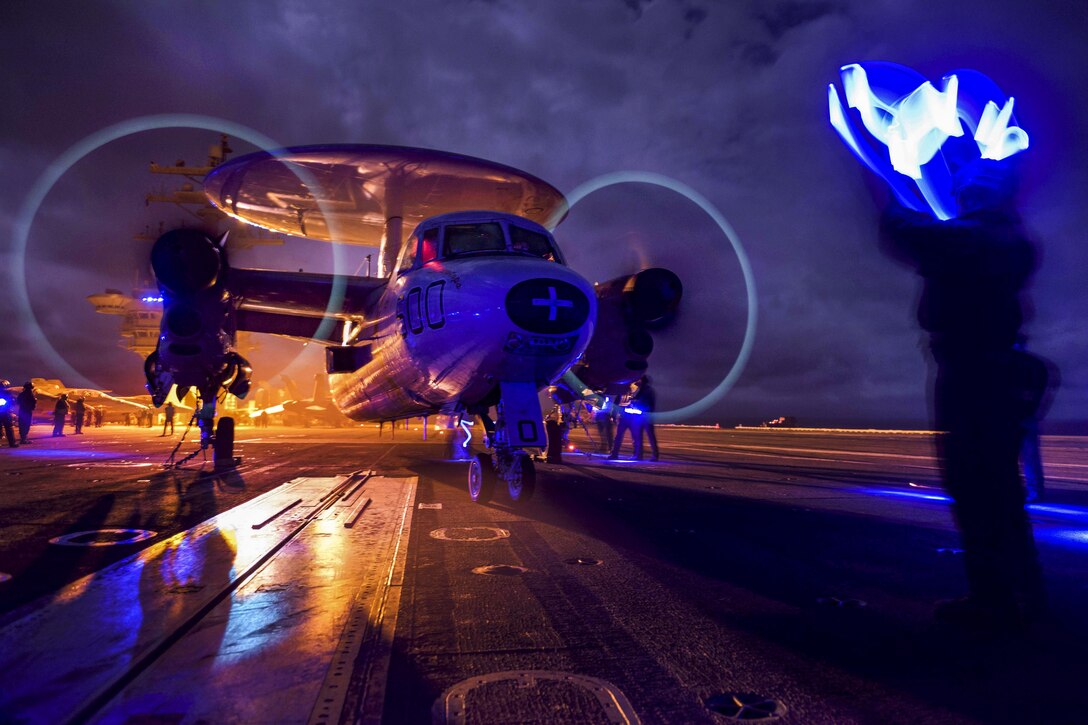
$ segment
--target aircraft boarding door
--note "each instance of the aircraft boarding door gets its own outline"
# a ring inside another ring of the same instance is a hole
[[[500,388],[502,433],[511,447],[546,447],[547,441],[543,426],[543,417],[536,386],[532,383],[524,382],[500,382]]]

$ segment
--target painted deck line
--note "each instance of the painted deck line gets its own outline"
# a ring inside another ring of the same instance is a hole
[[[61,722],[72,717],[90,700],[126,674],[132,666],[158,647],[172,632],[216,598],[238,575],[256,563],[296,527],[321,495],[344,482],[344,477],[298,478],[68,585],[56,593],[26,605],[5,618],[0,633],[0,712],[27,722]],[[305,503],[259,531],[250,527],[301,496]]]

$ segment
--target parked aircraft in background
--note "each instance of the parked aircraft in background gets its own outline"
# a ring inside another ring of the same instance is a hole
[[[82,397],[88,407],[98,408],[104,410],[105,420],[111,422],[123,422],[127,415],[145,413],[153,409],[150,395],[134,396],[115,396],[104,390],[68,387],[59,379],[32,378],[30,381],[34,387],[37,398],[37,405],[34,412],[34,424],[52,423],[55,404],[62,394],[67,394],[70,404]],[[7,388],[16,397],[22,390],[22,384]]]
[[[575,394],[625,385],[643,375],[653,343],[646,329],[673,316],[681,296],[681,281],[669,270],[654,268],[594,284],[567,266],[551,232],[541,224],[564,217],[568,206],[561,192],[535,176],[489,161],[432,150],[381,146],[314,146],[251,154],[220,165],[205,178],[204,190],[210,200],[231,216],[272,230],[315,239],[379,247],[380,278],[236,268],[230,265],[223,239],[188,228],[167,232],[154,244],[151,262],[164,299],[159,347],[147,359],[144,370],[156,406],[175,383],[182,392],[194,387],[204,405],[198,413],[202,446],[213,446],[217,463],[232,462],[233,420],[224,416],[214,428],[215,402],[222,389],[242,398],[249,390],[251,368],[233,346],[237,331],[269,333],[324,343],[332,401],[349,419],[383,421],[438,414],[481,418],[487,451],[476,454],[469,468],[469,491],[474,501],[489,500],[500,477],[514,501],[529,498],[536,482],[533,462],[524,450],[546,445],[538,392],[561,379]]]
[[[340,427],[350,422],[336,406],[332,399],[327,376],[319,373],[314,375],[314,391],[310,399],[302,398],[294,380],[285,375],[281,375],[289,397],[281,402],[264,408],[255,409],[248,411],[248,417],[254,420],[259,419],[261,415],[281,415],[289,425],[299,425],[306,427],[313,425]]]

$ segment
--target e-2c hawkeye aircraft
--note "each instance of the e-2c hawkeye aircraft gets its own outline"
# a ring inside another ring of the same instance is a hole
[[[556,383],[579,395],[623,387],[644,373],[653,342],[647,331],[674,315],[681,296],[681,283],[674,273],[657,267],[593,285],[567,265],[546,224],[564,218],[569,206],[560,191],[527,173],[488,161],[439,151],[385,146],[342,145],[301,147],[250,154],[219,166],[204,179],[204,193],[223,212],[251,224],[299,237],[378,247],[380,277],[244,269],[230,266],[223,238],[192,229],[171,230],[156,240],[150,257],[165,307],[158,346],[145,362],[148,389],[159,406],[176,383],[180,395],[195,387],[203,405],[197,415],[202,448],[212,447],[217,465],[233,461],[233,420],[224,416],[214,426],[216,401],[222,390],[243,398],[249,390],[251,367],[234,349],[237,331],[262,332],[318,342],[326,346],[326,365],[333,401],[352,420],[392,420],[436,414],[480,417],[486,430],[485,449],[469,462],[468,488],[473,501],[488,501],[501,478],[514,502],[531,497],[535,483],[534,465],[525,449],[546,446],[539,392]]]

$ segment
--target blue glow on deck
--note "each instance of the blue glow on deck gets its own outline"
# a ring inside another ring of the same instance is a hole
[[[29,458],[37,458],[45,460],[54,459],[72,459],[76,458],[87,459],[88,462],[96,460],[114,460],[126,458],[127,454],[110,452],[95,451],[84,448],[46,448],[24,445],[10,451],[11,455]]]
[[[944,503],[951,503],[951,498],[943,494],[935,494],[923,493],[916,491],[912,491],[876,488],[865,488],[860,491],[867,495],[882,497],[899,498],[918,500],[932,501]]]
[[[1088,530],[1084,529],[1044,529],[1035,531],[1035,535],[1038,540],[1060,545],[1083,547],[1088,547]]]
[[[953,501],[948,495],[935,493],[926,493],[910,490],[899,490],[883,488],[862,488],[860,492],[871,496],[928,501],[947,504]],[[1025,509],[1029,514],[1042,514],[1069,519],[1081,519],[1088,520],[1088,507],[1039,503],[1025,504]]]
[[[1028,512],[1032,512],[1054,514],[1061,516],[1067,516],[1081,518],[1088,518],[1088,508],[1064,505],[1057,505],[1037,503],[1027,505]]]

